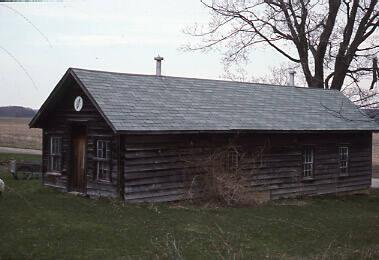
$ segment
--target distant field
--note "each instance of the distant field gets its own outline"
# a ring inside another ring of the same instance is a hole
[[[28,123],[32,119],[28,118],[12,118],[0,117],[0,146],[13,147],[22,148],[37,149],[41,149],[42,137],[42,131],[39,129],[29,129]]]

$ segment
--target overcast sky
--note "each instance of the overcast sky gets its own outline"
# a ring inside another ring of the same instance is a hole
[[[158,54],[164,57],[162,71],[164,75],[219,79],[223,74],[223,66],[221,62],[221,54],[217,52],[202,53],[198,52],[184,52],[179,48],[193,39],[183,33],[183,29],[197,22],[206,24],[209,19],[208,10],[203,7],[199,0],[164,0],[92,1],[73,1],[49,3],[0,3],[0,83],[0,106],[9,105],[21,105],[38,109],[68,68],[73,67],[134,73],[155,74],[155,64],[153,58]],[[253,51],[248,69],[256,76],[265,75],[270,67],[282,61],[281,57],[268,50],[260,50]]]

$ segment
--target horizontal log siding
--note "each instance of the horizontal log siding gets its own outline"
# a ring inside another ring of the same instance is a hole
[[[44,171],[46,174],[48,163],[48,141],[51,136],[62,136],[62,170],[63,168],[62,176],[53,177],[44,175],[44,184],[62,189],[66,191],[71,190],[71,179],[72,175],[71,170],[71,126],[74,122],[82,124],[87,127],[87,142],[86,165],[87,187],[86,194],[96,196],[107,196],[114,197],[118,196],[117,191],[117,161],[116,140],[112,131],[91,102],[76,84],[77,83],[73,82],[71,88],[66,88],[66,92],[61,94],[62,98],[49,113],[50,116],[44,120],[43,151]],[[96,154],[95,148],[97,139],[111,140],[112,144],[112,175],[111,182],[100,182],[95,179],[96,173],[96,166],[93,158]],[[83,109],[79,112],[75,111],[73,106],[75,97],[79,95],[82,96],[84,102]]]
[[[201,155],[205,147],[210,143],[205,136],[183,135],[172,135],[160,136],[152,135],[148,136],[132,135],[126,135],[125,140],[124,185],[124,197],[126,201],[139,202],[145,201],[152,202],[180,200],[189,197],[189,187],[193,186],[193,193],[197,194],[197,189],[196,185],[191,185],[197,169],[191,163],[192,157]],[[191,141],[196,139],[196,144]]]
[[[238,135],[212,134],[170,135],[125,135],[124,185],[125,200],[134,202],[149,201],[169,201],[185,199],[189,196],[199,196],[200,189],[196,184],[196,176],[199,172],[191,161],[195,162],[214,149],[232,143],[239,147],[240,153],[255,159],[244,161],[240,167],[247,180],[252,191],[257,192],[269,192],[271,199],[304,196],[311,196],[367,189],[371,182],[371,133],[352,133],[294,134],[250,134]],[[315,150],[314,176],[313,180],[302,180],[302,149],[304,145],[313,145]],[[338,148],[340,144],[349,145],[349,176],[343,177],[339,176],[339,159]],[[189,194],[189,187],[193,188]]]

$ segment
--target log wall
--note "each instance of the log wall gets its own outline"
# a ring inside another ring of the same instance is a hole
[[[371,132],[338,133],[334,132],[306,133],[267,133],[223,134],[219,133],[177,134],[133,134],[115,135],[95,107],[73,79],[67,79],[64,84],[69,84],[60,91],[57,103],[50,105],[42,120],[43,136],[43,184],[67,191],[72,190],[72,170],[71,131],[73,124],[81,124],[87,128],[86,165],[86,194],[93,195],[116,197],[120,196],[129,202],[149,202],[172,201],[201,196],[202,189],[198,181],[204,172],[199,166],[203,160],[215,151],[231,145],[238,148],[239,154],[249,159],[240,161],[239,169],[247,181],[248,188],[253,192],[268,194],[270,199],[340,193],[366,189],[371,185]],[[96,170],[94,158],[96,154],[95,145],[98,139],[111,140],[112,156],[111,168],[112,174],[110,182],[96,181]],[[49,140],[51,136],[62,136],[62,172],[57,175],[48,174],[48,160]],[[313,145],[315,153],[314,175],[311,180],[302,179],[302,150],[305,145]],[[339,145],[347,145],[349,149],[349,176],[341,176],[339,172],[339,158],[338,149]],[[83,97],[84,105],[80,113],[74,110],[74,99],[79,95]]]
[[[117,157],[116,138],[113,134],[113,132],[88,98],[79,87],[76,82],[72,81],[67,81],[70,86],[66,86],[64,92],[59,94],[61,98],[50,110],[46,118],[44,118],[43,133],[43,183],[48,186],[52,186],[60,189],[66,191],[72,190],[71,181],[72,174],[71,165],[72,158],[71,149],[71,128],[73,124],[82,125],[87,128],[86,165],[86,188],[85,193],[89,195],[117,197],[117,184],[118,168]],[[95,147],[97,139],[107,140],[111,140],[112,154],[112,177],[110,182],[99,181],[95,179],[96,173],[95,162],[93,158],[96,154]],[[62,137],[62,171],[60,176],[52,175],[48,173],[48,165],[49,141],[51,136],[57,136]],[[75,111],[73,106],[75,98],[80,95],[83,99],[84,106],[80,112]]]
[[[166,201],[181,200],[200,193],[196,185],[196,177],[200,174],[194,162],[206,157],[214,150],[231,145],[238,147],[240,154],[250,155],[254,160],[241,161],[241,171],[247,179],[251,191],[268,193],[271,199],[339,193],[366,189],[370,187],[371,181],[371,133],[363,132],[353,133],[285,134],[255,134],[233,135],[222,134],[160,135],[125,135],[124,187],[124,196],[126,201],[136,202],[147,201]],[[311,180],[302,179],[302,150],[305,145],[312,145],[315,151],[314,176]],[[349,175],[344,177],[340,175],[338,145],[349,145]]]

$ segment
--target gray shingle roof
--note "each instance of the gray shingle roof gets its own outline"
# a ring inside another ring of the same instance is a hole
[[[378,124],[379,122],[379,109],[377,108],[373,108],[375,109],[362,109],[362,111],[366,114],[372,119],[376,121]]]
[[[275,86],[259,84],[214,80],[185,78],[164,76],[128,74],[77,69],[71,69],[93,98],[105,116],[117,131],[153,131],[192,130],[196,131],[221,130],[294,130],[304,131],[323,130],[377,130],[379,126],[363,113],[339,91],[293,87]]]

